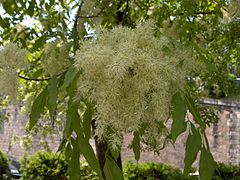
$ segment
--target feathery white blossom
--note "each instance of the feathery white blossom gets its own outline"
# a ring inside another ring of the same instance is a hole
[[[60,41],[55,41],[53,42],[47,43],[44,48],[43,53],[42,59],[43,69],[52,76],[53,76],[59,73],[65,69],[69,64],[69,59],[68,61],[69,55],[68,44],[59,42]]]
[[[0,84],[0,92],[5,94],[9,96],[9,97],[12,101],[16,100],[18,84],[18,71],[26,69],[27,67],[25,59],[26,59],[26,51],[18,48],[16,44],[10,43],[3,47],[0,51],[0,77],[1,75]]]
[[[148,22],[134,29],[124,27],[117,27],[109,31],[104,31],[98,35],[96,41],[87,41],[83,42],[80,50],[76,56],[76,65],[82,72],[78,81],[78,95],[88,99],[88,100],[96,105],[96,121],[97,127],[96,132],[96,136],[110,139],[114,148],[121,143],[121,133],[138,130],[141,124],[146,124],[147,128],[147,135],[152,136],[145,139],[155,138],[157,139],[165,133],[159,133],[158,124],[168,119],[172,96],[174,95],[179,88],[183,89],[185,84],[187,75],[197,67],[189,51],[185,49],[174,48],[167,38],[157,39],[154,35],[154,26],[152,22]],[[110,136],[107,129],[111,128],[115,133]]]

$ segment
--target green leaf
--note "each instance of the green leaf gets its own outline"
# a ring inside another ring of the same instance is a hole
[[[29,16],[33,16],[34,12],[34,8],[36,3],[35,0],[31,0],[29,4],[29,7],[27,9],[27,13]]]
[[[200,162],[199,172],[200,174],[200,179],[205,180],[211,180],[213,176],[216,166],[216,162],[215,162],[211,153],[204,148],[201,149]]]
[[[63,152],[65,148],[67,143],[67,139],[63,139],[60,144],[58,148],[57,152]]]
[[[199,132],[196,129],[193,124],[191,124],[191,128],[192,134],[189,134],[187,140],[185,150],[185,157],[184,161],[185,165],[184,170],[184,174],[186,174],[187,175],[190,171],[192,165],[195,160],[200,149],[202,144],[201,140],[201,136]]]
[[[68,69],[68,70],[65,76],[64,82],[60,89],[63,90],[65,89],[70,85],[77,75],[79,71],[78,71],[76,67],[72,66]]]
[[[71,135],[73,131],[73,123],[74,119],[78,119],[78,117],[74,117],[78,115],[77,113],[76,115],[76,113],[78,106],[74,106],[73,102],[72,97],[70,97],[68,102],[68,106],[66,116],[66,123],[63,134],[64,136],[64,138],[68,139]]]
[[[84,113],[83,118],[83,129],[85,136],[86,139],[90,139],[91,133],[91,128],[92,116],[93,112],[92,108],[90,104],[87,104],[87,107]]]
[[[4,28],[7,26],[3,18],[0,16],[0,25],[3,29]]]
[[[33,73],[32,78],[37,78],[42,75],[43,71],[42,67],[41,69],[39,69]]]
[[[55,112],[57,107],[57,101],[58,89],[57,87],[58,81],[56,77],[53,77],[49,82],[47,87],[48,93],[47,107],[48,107],[50,114],[51,119],[53,120],[55,116]]]
[[[31,130],[35,125],[40,117],[41,113],[43,113],[45,104],[46,104],[47,92],[47,88],[45,88],[37,97],[34,101],[32,106],[31,108],[29,124],[29,130]]]
[[[73,148],[72,151],[70,159],[68,166],[68,172],[70,180],[79,180],[80,176],[80,151],[77,140],[72,139],[71,141],[72,143]]]
[[[106,179],[107,180],[124,180],[122,171],[121,170],[118,166],[116,162],[108,155],[106,157],[106,161],[104,165],[104,172]]]
[[[78,139],[79,145],[81,152],[90,166],[99,176],[100,177],[102,177],[102,173],[101,172],[99,163],[91,146],[88,141],[84,138],[82,134],[78,134]]]
[[[141,151],[140,144],[140,137],[139,132],[135,131],[133,135],[134,135],[134,137],[132,143],[133,150],[135,157],[135,158],[138,162],[140,158],[140,149]]]
[[[173,121],[171,129],[171,133],[173,142],[175,142],[178,136],[185,131],[187,127],[187,123],[185,121],[186,114],[187,110],[184,99],[182,96],[183,95],[179,92],[177,92],[173,97],[172,103],[173,105],[173,110],[172,115]]]
[[[65,156],[68,161],[71,157],[72,151],[72,147],[70,142],[67,142],[67,145],[65,151]]]
[[[46,39],[46,35],[45,34],[43,35],[37,39],[33,45],[33,51],[36,51],[37,50],[45,43]]]
[[[197,107],[195,105],[193,100],[190,95],[191,94],[187,94],[186,92],[185,97],[186,103],[189,110],[193,116],[194,117],[194,121],[202,127],[206,128],[204,127],[206,126],[205,124],[201,119],[201,117]]]

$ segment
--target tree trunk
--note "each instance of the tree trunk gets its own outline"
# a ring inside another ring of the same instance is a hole
[[[113,157],[110,151],[106,151],[108,150],[108,145],[106,141],[99,140],[97,136],[95,136],[94,139],[95,141],[95,145],[97,158],[99,162],[101,171],[103,175],[103,178],[106,179],[105,175],[104,174],[104,167],[106,160],[106,154],[107,152],[109,156],[113,158]],[[122,170],[122,165],[121,154],[120,152],[116,162],[119,168]],[[95,120],[94,119],[92,125],[93,133],[96,128],[95,124]]]

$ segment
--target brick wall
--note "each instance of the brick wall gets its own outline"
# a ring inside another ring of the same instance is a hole
[[[216,160],[232,164],[236,164],[240,163],[240,105],[236,102],[237,103],[232,102],[216,100],[206,100],[204,103],[208,105],[214,105],[219,109],[220,113],[220,119],[218,123],[213,125],[209,128],[207,130],[208,137],[211,149]],[[5,123],[4,128],[4,132],[0,134],[0,149],[12,156],[17,158],[21,157],[24,152],[23,148],[20,145],[19,141],[10,148],[9,143],[13,135],[17,135],[21,137],[25,135],[25,131],[26,117],[19,115],[17,107],[11,106],[8,110],[9,115],[10,113],[9,123]],[[184,149],[186,141],[187,134],[183,134],[178,138],[174,148],[171,144],[161,151],[159,156],[155,155],[151,152],[146,151],[141,153],[141,161],[149,161],[162,162],[172,164],[182,168],[184,165]],[[122,149],[122,156],[124,160],[133,160],[134,156],[132,150],[128,149],[128,145],[132,140],[132,135],[127,133],[124,137],[124,143]],[[48,139],[48,141],[51,149],[56,150],[59,144],[60,140],[60,136],[55,135]],[[40,137],[34,137],[33,146],[27,154],[31,154],[43,148],[39,145]],[[197,166],[197,163],[194,164]]]

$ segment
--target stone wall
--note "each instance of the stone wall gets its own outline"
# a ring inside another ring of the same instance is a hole
[[[207,105],[216,106],[219,110],[220,119],[218,123],[213,125],[209,128],[207,130],[208,137],[211,149],[216,160],[217,161],[233,164],[237,164],[240,163],[240,105],[238,102],[223,100],[217,100],[207,99],[203,101]],[[17,107],[11,106],[8,111],[9,115],[10,113],[9,123],[5,123],[4,130],[0,135],[0,149],[12,156],[17,158],[21,157],[24,152],[20,145],[19,141],[11,147],[9,144],[13,135],[24,136],[25,132],[26,117],[19,115]],[[141,153],[141,161],[149,161],[162,162],[166,163],[173,164],[181,168],[184,166],[184,149],[186,141],[187,134],[183,134],[178,138],[174,147],[170,145],[161,151],[159,155],[155,155],[151,152],[146,151]],[[122,156],[124,160],[133,160],[134,156],[132,150],[128,149],[128,145],[132,140],[132,134],[126,134],[124,138],[124,143],[122,149]],[[56,150],[62,137],[55,135],[48,139],[49,144],[51,149]],[[39,145],[40,137],[34,137],[33,146],[27,154],[31,154],[43,148]],[[194,164],[197,166],[197,163]]]
[[[25,152],[28,154],[32,154],[37,151],[40,150],[44,149],[41,145],[41,137],[39,136],[34,136],[32,142],[32,148],[27,151],[25,151],[23,147],[22,142],[20,139],[26,136],[26,132],[25,127],[28,119],[27,116],[21,115],[19,112],[19,108],[16,106],[9,106],[9,107],[6,111],[6,112],[8,116],[8,122],[4,123],[3,129],[0,133],[0,150],[17,159],[19,159],[24,153]],[[53,136],[46,139],[49,145],[51,150],[57,150],[58,146],[60,142],[60,137],[57,135],[53,135]],[[15,137],[16,141],[16,142],[12,144],[11,143]]]

